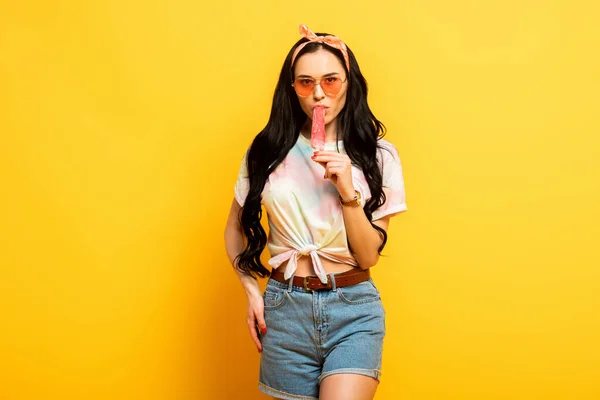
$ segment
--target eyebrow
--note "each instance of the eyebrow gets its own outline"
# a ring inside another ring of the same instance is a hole
[[[322,77],[327,77],[336,75],[340,75],[340,73],[336,72],[332,72],[322,75]],[[296,79],[299,78],[313,78],[313,77],[309,75],[301,74],[296,77]]]

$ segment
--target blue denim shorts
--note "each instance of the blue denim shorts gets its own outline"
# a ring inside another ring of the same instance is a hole
[[[282,399],[318,399],[320,382],[327,376],[340,373],[361,374],[380,380],[383,343],[385,332],[385,315],[379,292],[371,279],[354,285],[315,292],[294,285],[280,282],[270,279],[264,292],[265,318],[268,332],[260,337],[263,345],[260,367],[259,390],[271,396]]]

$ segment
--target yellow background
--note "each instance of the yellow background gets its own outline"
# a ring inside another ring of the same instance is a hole
[[[397,146],[403,161],[409,211],[393,219],[386,255],[373,272],[386,306],[388,331],[378,400],[600,399],[600,208],[600,98],[600,8],[596,1],[452,1],[216,2],[182,0],[0,1],[0,400],[45,399],[262,399],[256,388],[259,357],[245,330],[245,297],[225,257],[222,233],[242,152],[267,120],[276,79],[286,53],[298,37],[298,24],[339,35],[352,48],[370,85],[370,105],[389,129],[387,138]]]

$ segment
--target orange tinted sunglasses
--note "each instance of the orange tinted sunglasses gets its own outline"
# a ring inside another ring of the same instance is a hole
[[[335,95],[340,92],[343,83],[347,81],[347,76],[343,81],[339,75],[330,75],[316,79],[308,77],[298,77],[292,84],[299,97],[309,97],[313,91],[315,86],[319,85],[325,94],[330,95]]]

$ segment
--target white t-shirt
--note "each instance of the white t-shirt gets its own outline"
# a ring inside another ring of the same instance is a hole
[[[297,259],[303,255],[311,255],[316,274],[324,284],[328,281],[319,257],[354,266],[358,265],[354,256],[349,250],[341,206],[338,201],[338,191],[329,179],[324,179],[324,168],[318,163],[310,159],[314,152],[309,140],[300,134],[298,140],[281,164],[269,175],[262,194],[262,205],[267,212],[269,227],[268,247],[271,257],[268,264],[275,269],[289,260],[284,275],[287,280],[294,274],[297,266]],[[407,210],[401,162],[395,147],[388,141],[380,138],[377,156],[379,165],[382,169],[383,189],[386,196],[386,202],[372,213],[372,221]],[[235,187],[235,198],[242,207],[249,188],[248,174],[244,155]],[[358,167],[352,165],[353,187],[360,192],[363,206],[371,196],[364,174]],[[325,150],[336,151],[345,154],[343,141],[325,143]]]

